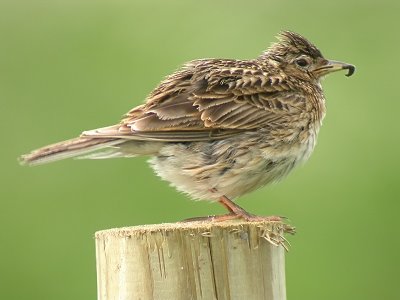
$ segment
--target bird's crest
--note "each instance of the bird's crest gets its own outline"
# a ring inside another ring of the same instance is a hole
[[[297,54],[303,53],[312,57],[323,57],[319,49],[305,38],[299,34],[289,31],[282,31],[278,36],[278,42],[274,43],[264,54],[265,55],[269,54],[275,56],[286,56],[288,53]]]

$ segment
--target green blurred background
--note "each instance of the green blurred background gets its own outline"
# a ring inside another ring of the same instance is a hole
[[[96,161],[70,160],[33,168],[18,166],[16,156],[40,146],[76,136],[82,131],[118,122],[122,114],[141,102],[163,77],[188,60],[206,57],[253,58],[268,46],[280,30],[289,29],[305,35],[320,48],[326,57],[355,64],[358,72],[350,79],[337,72],[323,82],[329,110],[314,155],[305,166],[297,169],[282,183],[260,190],[240,199],[239,203],[252,212],[263,215],[285,215],[298,228],[297,236],[289,237],[292,247],[287,256],[287,290],[289,299],[400,299],[398,287],[400,254],[398,236],[400,199],[399,178],[399,119],[400,104],[398,82],[400,43],[399,1],[253,1],[122,1],[33,0],[3,1],[0,6],[0,84],[2,153],[1,157],[0,228],[0,299],[96,299],[94,232],[101,229],[151,223],[174,222],[189,217],[222,213],[222,207],[205,202],[192,202],[158,179],[147,166],[145,158]]]

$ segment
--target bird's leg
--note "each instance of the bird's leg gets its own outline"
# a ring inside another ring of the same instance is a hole
[[[235,203],[226,196],[222,194],[219,198],[218,202],[222,204],[229,212],[228,214],[220,215],[216,215],[204,217],[197,217],[186,219],[182,222],[199,221],[214,221],[219,222],[236,219],[243,219],[247,221],[251,221],[258,222],[256,221],[278,222],[282,222],[282,217],[276,216],[266,216],[268,217],[254,215],[248,212],[244,209]],[[214,188],[209,190],[212,192],[216,192],[218,191]]]
[[[221,203],[230,213],[226,215],[216,216],[213,217],[215,221],[223,221],[231,219],[235,219],[239,218],[243,219],[247,221],[282,221],[282,218],[277,216],[270,216],[266,217],[258,216],[251,214],[238,205],[234,203],[234,202],[224,195],[219,198],[219,203]]]
[[[238,215],[247,214],[251,215],[250,214],[246,212],[243,208],[236,204],[234,202],[224,195],[219,198],[218,202],[222,204],[230,213]]]
[[[184,222],[193,221],[214,221],[219,222],[236,219],[243,219],[247,221],[275,221],[279,222],[282,221],[282,217],[276,216],[269,216],[265,217],[261,216],[258,216],[251,214],[228,198],[227,196],[223,195],[219,198],[218,202],[222,204],[229,212],[228,214],[220,215],[216,215],[204,217],[199,217],[191,218],[184,220]],[[217,189],[211,189],[210,192],[217,192]]]

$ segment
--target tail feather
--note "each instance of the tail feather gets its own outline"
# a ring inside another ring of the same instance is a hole
[[[20,156],[20,160],[21,164],[32,165],[37,165],[52,162],[63,159],[85,155],[97,150],[112,146],[119,144],[124,141],[120,139],[110,138],[79,137],[74,139],[69,140],[46,146],[42,148],[35,150],[28,154]]]

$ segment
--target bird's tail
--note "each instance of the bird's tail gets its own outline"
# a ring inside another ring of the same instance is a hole
[[[73,139],[46,146],[39,149],[35,150],[28,154],[20,156],[20,160],[21,164],[32,165],[37,165],[56,161],[64,159],[73,157],[77,157],[90,154],[95,151],[108,147],[117,145],[124,142],[124,141],[118,138],[105,138],[83,137],[80,137]]]

